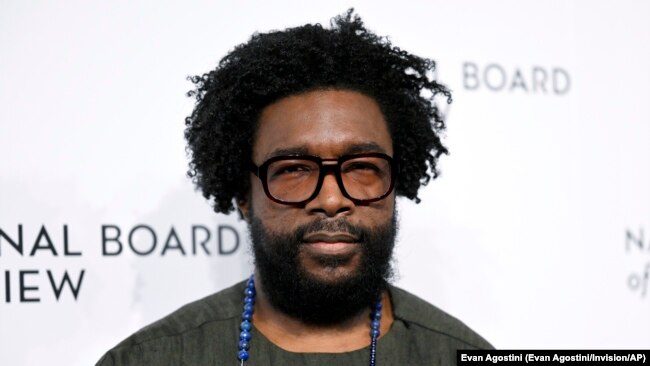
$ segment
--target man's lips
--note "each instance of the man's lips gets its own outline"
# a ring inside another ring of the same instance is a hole
[[[324,254],[335,255],[348,254],[354,251],[358,250],[357,242],[359,241],[357,237],[347,233],[332,233],[318,232],[316,233],[312,233],[305,235],[303,241],[305,244],[305,248],[308,252],[312,252],[316,254]]]
[[[319,232],[314,233],[309,233],[304,236],[303,241],[308,244],[317,243],[347,243],[351,244],[358,241],[357,237],[347,233],[337,232],[339,233]]]

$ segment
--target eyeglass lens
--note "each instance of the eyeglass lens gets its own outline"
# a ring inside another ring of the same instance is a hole
[[[319,163],[313,161],[296,158],[276,161],[270,164],[267,171],[267,183],[269,192],[274,198],[286,202],[299,202],[309,199],[314,193],[317,187],[320,173]],[[359,200],[367,200],[381,197],[390,189],[391,181],[391,163],[382,157],[360,157],[344,161],[341,165],[341,179],[345,190],[351,198]]]

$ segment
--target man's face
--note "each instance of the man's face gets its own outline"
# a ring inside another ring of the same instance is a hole
[[[240,207],[250,222],[258,272],[261,267],[285,266],[283,272],[295,270],[295,277],[309,277],[309,282],[318,284],[318,294],[326,288],[336,289],[339,284],[361,287],[369,285],[367,280],[358,280],[369,272],[375,272],[375,283],[387,275],[396,230],[394,217],[395,205],[394,192],[384,199],[364,205],[357,205],[343,195],[334,174],[327,174],[318,195],[303,206],[290,206],[274,202],[266,196],[261,181],[251,173],[251,188],[249,200]],[[373,99],[357,92],[341,90],[327,90],[310,92],[284,98],[265,108],[261,114],[253,146],[252,161],[258,166],[270,158],[280,155],[311,155],[323,158],[337,158],[343,155],[377,152],[393,156],[392,140],[386,123],[378,105]],[[272,258],[279,253],[288,258]],[[268,288],[263,275],[260,280]]]

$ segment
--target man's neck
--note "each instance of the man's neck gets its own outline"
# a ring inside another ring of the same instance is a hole
[[[334,353],[349,352],[367,347],[370,343],[370,308],[355,316],[343,322],[330,325],[314,325],[305,323],[299,319],[292,317],[277,309],[269,302],[259,281],[256,282],[256,298],[255,311],[253,315],[253,323],[256,329],[275,345],[287,351],[306,353]],[[388,291],[383,291],[382,299],[381,337],[388,332],[394,320],[391,301]]]

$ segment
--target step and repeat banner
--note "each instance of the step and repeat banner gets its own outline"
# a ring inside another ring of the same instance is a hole
[[[186,77],[211,70],[223,55],[254,33],[311,23],[324,23],[353,6],[371,30],[390,37],[395,46],[438,61],[437,77],[454,91],[454,104],[442,106],[449,122],[445,141],[452,154],[441,158],[442,176],[421,190],[421,204],[399,199],[400,232],[394,263],[399,272],[394,282],[455,315],[499,348],[621,349],[650,348],[650,70],[650,3],[643,1],[468,1],[426,1],[235,2],[2,1],[0,14],[0,364],[9,366],[49,364],[71,366],[91,365],[111,347],[136,330],[191,301],[213,293],[247,277],[252,270],[247,229],[237,215],[216,215],[186,177],[187,163],[183,134],[185,117],[192,111],[193,101],[184,94],[193,87]]]

